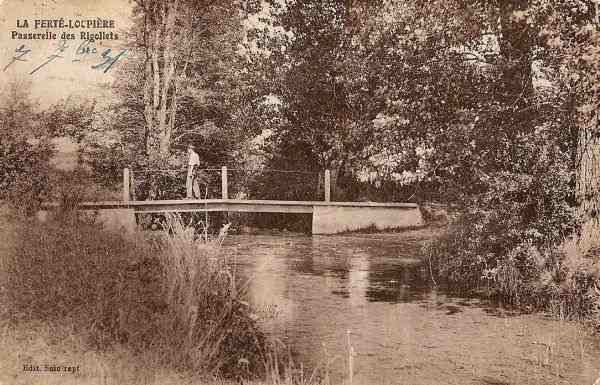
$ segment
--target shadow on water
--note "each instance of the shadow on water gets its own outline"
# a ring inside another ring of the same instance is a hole
[[[369,287],[366,294],[368,300],[374,302],[387,302],[392,303],[417,301],[423,299],[425,294],[430,290],[429,278],[426,271],[420,263],[411,262],[407,263],[400,260],[397,264],[383,263],[374,263],[369,274]]]

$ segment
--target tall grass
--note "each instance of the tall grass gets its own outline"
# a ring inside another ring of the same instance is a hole
[[[241,285],[232,271],[228,255],[220,246],[224,232],[213,241],[196,235],[194,227],[186,225],[178,215],[168,215],[166,219],[163,240],[158,260],[161,267],[161,294],[168,307],[166,311],[166,328],[173,332],[160,342],[167,348],[176,347],[170,354],[179,362],[185,363],[194,370],[202,373],[242,376],[264,374],[264,352],[265,340],[257,325],[257,317],[252,307],[245,299],[245,285]]]
[[[2,264],[6,270],[2,284],[5,289],[5,317],[14,324],[24,321],[41,321],[56,329],[67,329],[77,334],[88,347],[101,351],[119,346],[137,354],[155,357],[152,366],[168,367],[201,376],[235,378],[256,378],[265,376],[265,339],[259,329],[252,306],[244,300],[244,291],[229,266],[227,253],[215,242],[208,242],[194,236],[192,230],[175,217],[170,218],[159,243],[133,242],[80,219],[72,212],[57,216],[55,220],[42,223],[31,220],[20,220],[10,224],[15,228],[12,248],[2,254]]]

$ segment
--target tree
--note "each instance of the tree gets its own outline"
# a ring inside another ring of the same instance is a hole
[[[136,112],[127,120],[129,125],[143,116],[142,131],[135,134],[142,136],[145,156],[156,159],[166,159],[171,153],[171,147],[182,142],[193,141],[194,136],[201,133],[208,122],[224,129],[239,105],[247,95],[244,76],[245,64],[238,48],[243,41],[243,34],[241,9],[235,1],[212,1],[200,2],[181,0],[135,0],[134,16],[136,21],[131,37],[136,50],[128,68],[124,68],[120,77],[123,83],[119,90],[122,100],[120,106],[124,116],[127,111]]]

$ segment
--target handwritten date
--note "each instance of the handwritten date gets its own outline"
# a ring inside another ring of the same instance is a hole
[[[81,62],[84,57],[90,56],[94,59],[100,60],[96,64],[89,66],[93,70],[100,70],[106,73],[126,54],[127,49],[122,50],[118,53],[109,48],[105,49],[101,52],[99,52],[92,40],[84,40],[77,46],[73,45],[71,62]],[[44,62],[38,65],[29,72],[31,76],[56,60],[64,61],[68,53],[68,49],[72,46],[67,45],[67,40],[61,39],[57,44],[53,52],[48,56]],[[4,66],[3,71],[5,71],[16,62],[25,62],[29,61],[27,57],[32,53],[32,49],[23,44],[14,50],[14,55],[8,63]]]

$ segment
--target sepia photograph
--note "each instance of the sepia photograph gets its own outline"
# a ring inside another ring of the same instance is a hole
[[[0,0],[0,385],[600,385],[600,0]]]

